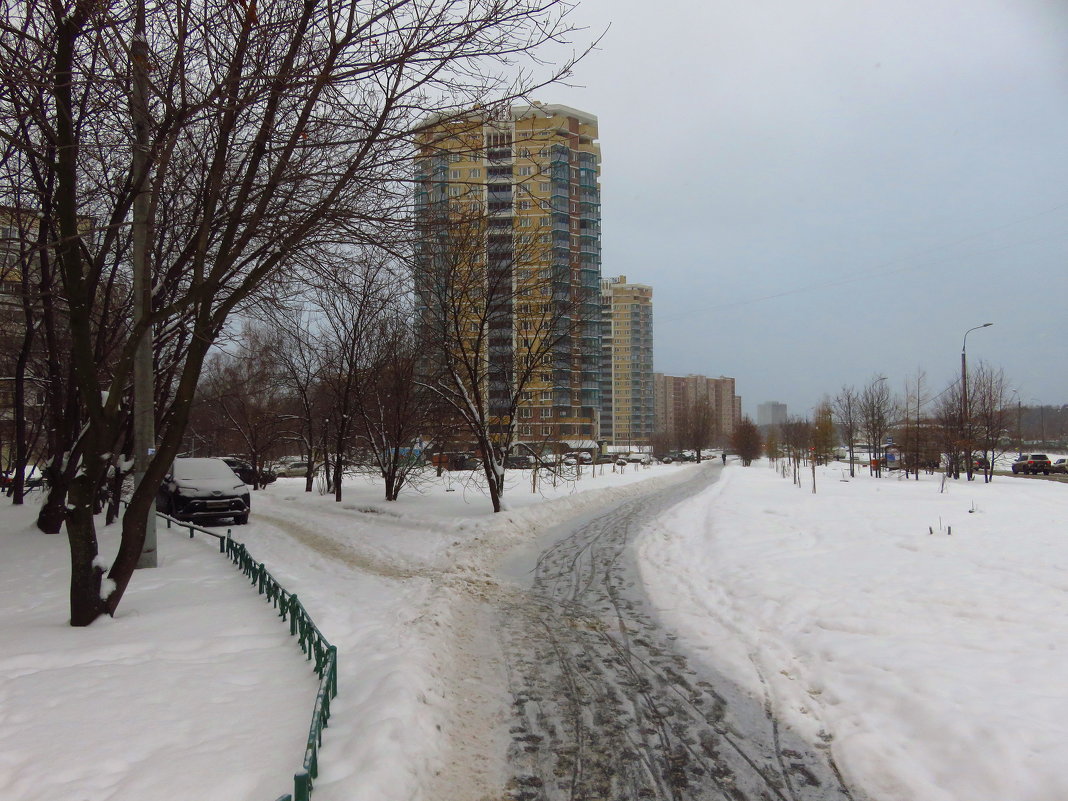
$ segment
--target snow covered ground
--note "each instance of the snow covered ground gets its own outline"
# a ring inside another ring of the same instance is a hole
[[[1068,484],[1002,477],[991,483],[942,481],[940,476],[871,478],[864,469],[853,480],[841,466],[817,470],[816,495],[811,492],[811,472],[802,472],[800,488],[765,465],[730,467],[710,490],[679,506],[642,540],[643,575],[663,616],[693,648],[757,692],[768,692],[777,708],[802,731],[831,733],[839,765],[875,798],[932,801],[1058,801],[1068,797],[1068,690],[1063,671],[1068,652],[1068,543],[1064,528]]]
[[[690,649],[772,700],[803,732],[831,734],[840,765],[878,801],[1059,801],[1068,796],[1068,782],[1057,769],[1068,757],[1068,692],[1058,670],[1068,647],[1068,545],[1057,537],[1068,485],[1000,477],[991,484],[921,480],[849,478],[839,467],[818,471],[816,496],[805,473],[800,488],[760,463],[747,469],[731,464],[712,488],[681,505],[639,540],[651,596]],[[210,541],[160,529],[162,567],[137,575],[116,617],[80,631],[66,627],[67,558],[65,538],[37,535],[30,526],[34,510],[0,506],[0,761],[0,796],[28,801],[116,800],[159,801],[176,797],[270,801],[289,790],[303,750],[317,679],[281,622]],[[672,465],[627,468],[532,493],[524,471],[515,471],[506,513],[491,515],[487,498],[452,475],[388,505],[371,482],[353,483],[342,502],[302,491],[302,480],[282,479],[254,496],[252,524],[234,529],[286,587],[297,593],[327,637],[339,647],[340,691],[324,741],[316,801],[478,800],[502,769],[490,752],[502,725],[475,675],[493,674],[492,655],[470,638],[480,601],[496,592],[496,568],[512,549],[529,546],[554,525],[631,494],[630,482],[671,483],[706,467]],[[104,555],[115,553],[115,531],[102,535]]]

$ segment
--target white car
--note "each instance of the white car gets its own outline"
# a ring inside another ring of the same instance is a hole
[[[308,472],[308,462],[291,462],[281,467],[276,471],[276,475],[282,477],[305,477]],[[311,474],[315,475],[316,471],[314,468]]]

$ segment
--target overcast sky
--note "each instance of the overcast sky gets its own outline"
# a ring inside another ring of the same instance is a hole
[[[734,376],[747,414],[768,399],[787,403],[791,414],[807,415],[822,396],[885,374],[896,392],[922,368],[934,393],[958,375],[964,331],[988,321],[995,325],[967,336],[968,367],[982,360],[1003,370],[1024,403],[1068,403],[1068,4],[1059,0],[662,0],[582,0],[574,18],[597,32],[611,23],[599,49],[576,69],[575,86],[543,90],[536,99],[571,105],[598,115],[602,156],[603,272],[654,286],[656,371]]]

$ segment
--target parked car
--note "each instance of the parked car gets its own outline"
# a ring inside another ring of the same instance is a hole
[[[1050,472],[1053,473],[1068,474],[1068,459],[1064,458],[1058,458],[1051,464]]]
[[[160,487],[157,497],[157,508],[162,512],[178,520],[200,520],[232,517],[234,523],[240,525],[248,522],[250,510],[250,493],[248,487],[222,458],[176,458]]]
[[[573,454],[566,454],[562,460],[562,464],[566,466],[573,466],[578,464],[578,458]]]
[[[279,468],[277,472],[277,476],[282,477],[303,477],[307,476],[309,463],[301,461],[302,462],[291,462]],[[317,471],[313,469],[312,473],[314,476]]]
[[[533,457],[525,454],[513,454],[505,457],[504,463],[507,469],[530,469],[533,465]]]
[[[275,481],[276,477],[275,473],[266,469],[261,469],[258,473],[258,483],[256,480],[257,473],[249,463],[236,457],[223,457],[223,460],[243,482],[249,485],[254,485],[265,486]]]
[[[1021,454],[1011,465],[1012,473],[1017,474],[1019,473],[1036,475],[1040,472],[1049,475],[1052,465],[1052,463],[1046,454]]]
[[[43,487],[45,483],[43,476],[39,473],[33,473],[24,477],[24,489],[27,490]],[[14,481],[14,477],[6,473],[0,473],[0,489],[6,489],[12,485]]]
[[[593,463],[593,457],[591,453],[587,451],[582,451],[577,454],[579,463],[586,465]]]

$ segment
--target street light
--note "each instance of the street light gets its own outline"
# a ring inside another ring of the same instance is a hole
[[[1021,400],[1017,389],[1011,389],[1010,404],[1011,402],[1012,396],[1015,396],[1017,408],[1016,421],[1016,441],[1018,454],[1022,452],[1022,440],[1021,417]]]
[[[970,445],[970,433],[968,399],[968,389],[966,355],[966,342],[968,334],[972,331],[992,326],[993,322],[987,322],[969,329],[964,333],[961,355],[962,397],[962,419],[963,435],[965,450],[966,470],[968,481],[972,480],[972,463]]]

